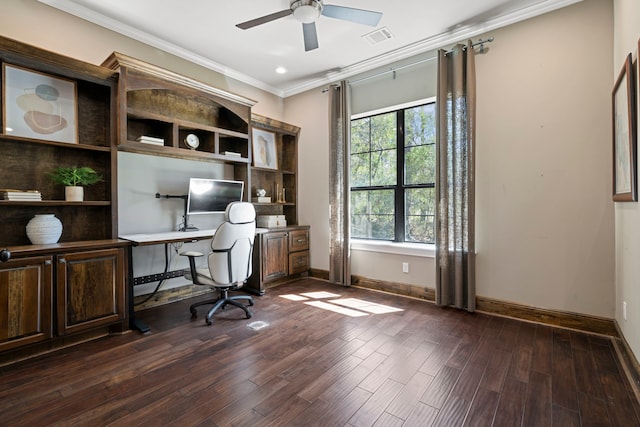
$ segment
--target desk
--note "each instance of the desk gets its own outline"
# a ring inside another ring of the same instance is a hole
[[[154,245],[161,244],[165,244],[165,256],[167,256],[168,245],[172,243],[181,242],[186,243],[209,239],[215,235],[216,229],[204,229],[206,230],[184,231],[176,231],[156,233],[146,233],[122,235],[118,238],[129,241],[133,244],[128,247],[128,260],[129,270],[128,274],[129,280],[128,291],[130,327],[138,330],[144,333],[150,330],[148,326],[136,320],[134,314],[133,291],[134,286],[162,280],[184,276],[185,269],[165,272],[138,277],[134,277],[133,268],[133,247]],[[262,228],[256,228],[256,234],[267,232],[269,230]]]
[[[120,239],[128,240],[135,246],[151,245],[164,243],[185,242],[202,240],[212,238],[215,233],[216,229],[205,229],[207,230],[184,231],[176,231],[155,233],[132,234],[119,236]]]
[[[215,234],[216,229],[206,229],[208,230],[182,231],[155,233],[120,235],[119,239],[128,240],[133,244],[128,247],[129,284],[128,291],[130,327],[144,333],[149,332],[150,328],[145,324],[139,321],[135,317],[134,302],[134,294],[133,290],[134,286],[143,284],[173,278],[184,276],[184,270],[168,271],[161,273],[138,277],[134,277],[133,268],[133,247],[163,244],[165,245],[165,256],[167,256],[168,244],[179,242],[194,242],[212,238]]]

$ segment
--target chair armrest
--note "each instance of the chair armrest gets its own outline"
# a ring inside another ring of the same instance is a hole
[[[200,252],[194,251],[187,251],[179,253],[181,256],[194,257],[200,257],[204,256],[204,254]]]
[[[189,261],[191,280],[194,284],[198,284],[197,274],[195,262],[195,258],[197,257],[201,257],[205,254],[195,251],[187,251],[179,253],[182,256],[187,256]]]

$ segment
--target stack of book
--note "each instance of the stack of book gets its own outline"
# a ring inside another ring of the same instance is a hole
[[[0,189],[0,199],[4,200],[19,201],[38,201],[42,200],[41,193],[36,190],[26,190],[4,189]]]
[[[135,140],[142,143],[143,143],[161,146],[164,146],[164,139],[162,138],[153,137],[149,136],[142,135]]]

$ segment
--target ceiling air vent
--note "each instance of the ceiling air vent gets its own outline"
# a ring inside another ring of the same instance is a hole
[[[393,38],[393,34],[385,27],[380,28],[376,30],[363,36],[371,45],[376,45],[383,42]]]

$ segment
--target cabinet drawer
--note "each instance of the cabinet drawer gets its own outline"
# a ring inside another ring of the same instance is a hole
[[[289,251],[292,252],[305,250],[309,250],[309,231],[305,229],[300,230],[294,230],[289,232]]]
[[[289,273],[290,275],[303,272],[308,271],[310,267],[309,251],[300,251],[300,252],[289,253]]]

